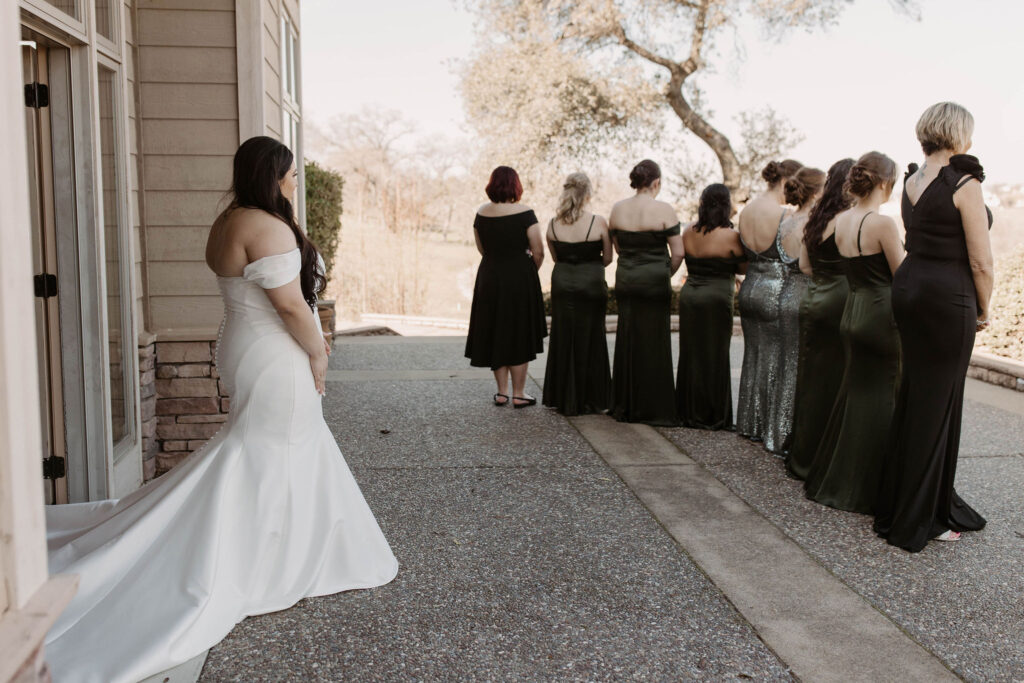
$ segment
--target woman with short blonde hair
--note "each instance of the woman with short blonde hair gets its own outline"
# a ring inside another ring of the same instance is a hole
[[[902,375],[874,529],[891,544],[916,553],[932,540],[958,541],[961,532],[984,528],[986,520],[955,494],[954,483],[960,436],[965,378],[977,331],[988,325],[989,305],[993,284],[993,262],[988,232],[992,218],[984,203],[981,184],[985,176],[977,157],[966,155],[972,141],[974,121],[970,113],[959,104],[944,101],[926,109],[915,129],[925,157],[920,169],[912,163],[905,178],[902,206],[908,256],[894,276],[892,302],[903,353]]]
[[[566,178],[555,216],[549,223],[547,234],[548,247],[555,265],[552,274],[551,301],[551,333],[543,391],[543,404],[556,409],[564,415],[575,415],[605,411],[609,405],[611,382],[605,327],[608,291],[605,279],[605,269],[612,259],[612,246],[606,219],[586,210],[592,195],[592,186],[587,174],[576,172]]]

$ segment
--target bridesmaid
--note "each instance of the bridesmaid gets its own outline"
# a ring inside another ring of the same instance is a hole
[[[875,151],[861,157],[849,172],[846,188],[855,198],[854,205],[836,217],[835,240],[840,254],[844,259],[850,290],[840,327],[846,358],[843,381],[805,484],[808,498],[838,509],[863,513],[873,513],[878,490],[887,436],[892,419],[899,373],[900,349],[891,306],[891,278],[905,256],[897,225],[893,219],[879,214],[879,207],[890,198],[896,179],[896,164],[888,157]]]
[[[739,217],[739,230],[745,254],[749,262],[746,276],[739,291],[738,302],[744,341],[744,353],[739,391],[736,427],[738,433],[757,442],[772,436],[766,429],[768,408],[771,397],[771,385],[779,380],[780,351],[779,302],[786,267],[781,261],[777,240],[779,227],[788,213],[784,208],[784,183],[803,166],[792,159],[780,162],[770,161],[762,171],[762,178],[768,183],[768,189],[748,203]],[[764,445],[774,451],[776,444],[772,441]]]
[[[734,210],[729,189],[724,184],[711,184],[703,191],[699,203],[697,221],[682,233],[687,275],[679,300],[679,329],[680,347],[676,391],[676,400],[680,423],[685,427],[715,430],[733,428],[732,385],[729,351],[733,326],[733,302],[736,274],[746,270],[739,233],[733,229],[731,220]]]
[[[672,206],[655,199],[661,188],[660,167],[653,161],[643,160],[630,172],[630,184],[636,191],[636,196],[616,202],[609,217],[612,238],[619,256],[616,274],[615,292],[619,315],[614,353],[612,415],[620,421],[639,422],[661,426],[677,425],[671,349],[670,322],[671,291],[670,278],[679,268],[683,259],[683,246],[678,218]]]
[[[887,542],[912,552],[920,551],[930,539],[955,541],[962,531],[981,530],[987,521],[956,494],[954,484],[960,435],[965,377],[977,331],[988,325],[989,305],[993,284],[993,264],[988,232],[992,219],[984,204],[981,183],[985,176],[977,159],[964,153],[970,148],[974,125],[973,116],[959,104],[945,102],[931,106],[918,121],[916,132],[926,158],[921,168],[911,165],[904,187],[902,213],[907,232],[908,257],[894,278],[893,306],[904,356],[903,374],[874,528]]]
[[[606,219],[585,210],[592,196],[591,182],[585,173],[573,173],[566,179],[555,217],[549,224],[546,238],[553,261],[551,296],[552,312],[551,331],[543,391],[543,403],[568,416],[605,411],[608,407],[611,385],[605,322],[608,292],[604,270],[612,261],[612,247]]]
[[[528,363],[543,351],[543,338],[548,335],[538,272],[544,255],[540,226],[532,209],[518,203],[522,194],[522,186],[516,170],[500,165],[492,173],[485,191],[490,201],[479,208],[474,221],[474,235],[477,248],[482,256],[475,283],[465,354],[474,366],[492,368],[498,390],[492,399],[499,407],[511,402],[516,409],[533,405],[537,400],[525,393]],[[512,393],[507,389],[511,377]]]
[[[765,444],[775,454],[782,455],[792,427],[796,386],[799,362],[799,309],[810,279],[799,269],[799,254],[802,232],[812,207],[821,198],[826,174],[817,168],[803,167],[791,178],[786,181],[784,188],[786,203],[798,209],[783,220],[778,233],[778,249],[781,260],[786,265],[779,301],[780,355],[779,379],[774,384],[769,397]]]
[[[829,170],[822,197],[811,211],[804,229],[799,260],[801,270],[812,278],[799,310],[800,332],[800,351],[795,398],[793,426],[785,448],[787,469],[800,480],[806,478],[841,383],[845,361],[839,330],[849,289],[835,240],[835,217],[851,205],[851,199],[843,187],[855,160],[847,158],[835,163]]]

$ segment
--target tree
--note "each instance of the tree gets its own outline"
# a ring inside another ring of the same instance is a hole
[[[742,198],[744,166],[751,158],[742,159],[727,136],[711,123],[711,117],[693,76],[709,70],[715,43],[744,16],[753,16],[777,38],[790,29],[832,26],[850,0],[466,0],[481,20],[482,35],[491,36],[466,73],[471,75],[495,56],[517,56],[516,46],[534,46],[560,68],[567,68],[571,77],[561,84],[545,80],[550,92],[562,94],[584,84],[609,95],[606,102],[591,96],[582,111],[558,110],[555,119],[525,119],[538,127],[540,141],[566,139],[571,131],[584,147],[607,141],[607,135],[626,129],[636,112],[624,104],[616,104],[620,116],[607,116],[608,103],[620,103],[616,95],[638,92],[641,101],[650,101],[653,92],[661,105],[667,107],[688,131],[698,138],[716,157],[725,184]],[[741,124],[760,128],[761,142],[785,142],[787,126],[776,116],[757,119],[750,114]],[[467,96],[469,120],[488,126],[487,107]],[[508,83],[523,82],[514,67],[505,75],[506,103],[516,87]],[[889,0],[892,5],[912,10],[912,0]],[[466,80],[471,90],[475,87],[472,78]]]

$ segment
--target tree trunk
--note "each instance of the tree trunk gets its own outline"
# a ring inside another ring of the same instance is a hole
[[[673,110],[685,126],[711,148],[720,163],[723,175],[723,182],[735,196],[739,189],[741,178],[739,163],[728,138],[699,115],[688,103],[682,93],[683,79],[672,79],[666,90],[666,98]],[[743,198],[736,197],[738,202]]]

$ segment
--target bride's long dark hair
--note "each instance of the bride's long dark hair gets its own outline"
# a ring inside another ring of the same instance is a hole
[[[273,138],[265,136],[256,136],[245,141],[235,153],[233,169],[232,198],[228,211],[236,207],[242,207],[262,210],[282,220],[291,228],[301,255],[300,284],[304,298],[311,308],[315,308],[318,294],[323,291],[326,281],[317,249],[300,228],[295,217],[295,211],[289,198],[284,197],[281,191],[280,183],[289,172],[295,156],[284,144]]]

